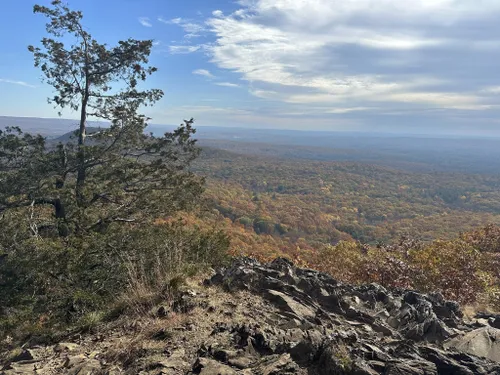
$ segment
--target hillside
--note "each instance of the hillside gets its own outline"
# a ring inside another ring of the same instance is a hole
[[[427,375],[462,374],[498,374],[500,369],[498,316],[489,319],[465,317],[457,304],[443,299],[439,294],[424,295],[412,291],[389,290],[374,284],[357,287],[339,283],[327,275],[294,267],[289,261],[278,259],[266,266],[248,259],[241,259],[226,269],[222,269],[204,282],[192,280],[180,288],[174,300],[161,302],[149,310],[137,310],[134,316],[124,317],[116,321],[87,327],[87,333],[65,333],[51,345],[37,343],[36,338],[4,357],[2,375],[33,373],[42,374],[134,374],[269,375],[349,375],[404,374]]]
[[[222,215],[251,233],[275,236],[287,241],[294,247],[299,240],[313,246],[317,243],[328,244],[351,238],[367,243],[394,242],[404,235],[408,235],[426,240],[454,238],[460,233],[491,223],[500,223],[500,177],[496,175],[441,172],[417,172],[364,163],[320,161],[261,155],[242,154],[205,147],[202,155],[195,165],[195,170],[208,178],[207,195]],[[271,152],[279,147],[267,146]],[[289,147],[289,153],[294,153],[294,147]]]

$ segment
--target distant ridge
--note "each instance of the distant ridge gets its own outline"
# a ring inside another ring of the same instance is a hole
[[[61,137],[65,137],[69,138],[69,134],[78,128],[79,121],[75,119],[51,118],[23,117],[7,116],[0,116],[0,130],[8,126],[19,126],[23,131],[40,134],[50,139]],[[147,129],[148,132],[152,132],[156,135],[160,135],[167,131],[170,131],[176,128],[176,126],[170,125],[163,125],[151,124]],[[93,121],[88,121],[88,126],[91,128],[102,128],[108,127],[109,123],[107,122]]]
[[[20,117],[6,116],[0,116],[0,130],[8,126],[19,126],[23,131],[37,133],[50,138],[57,137],[69,132],[76,130],[78,126],[78,120],[55,118]],[[103,122],[89,121],[89,125],[93,127],[106,127],[107,123]]]
[[[76,142],[78,138],[78,137],[75,133],[76,129],[71,131],[57,137],[53,138],[53,141],[65,143],[72,142]],[[104,128],[103,126],[96,127],[94,126],[87,126],[86,130],[86,134],[89,135],[97,132]]]

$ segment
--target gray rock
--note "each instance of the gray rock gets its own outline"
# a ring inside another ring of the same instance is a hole
[[[189,318],[177,331],[165,328],[149,338],[157,340],[133,366],[124,366],[106,362],[105,347],[99,347],[91,354],[72,343],[62,343],[46,349],[60,365],[48,372],[74,375],[135,373],[143,375],[180,375],[185,374],[218,375],[378,375],[473,375],[500,375],[500,330],[495,328],[500,316],[485,314],[476,317],[481,321],[464,322],[459,306],[455,302],[447,301],[439,294],[428,294],[396,289],[387,289],[375,284],[356,286],[343,284],[320,272],[296,268],[290,261],[280,258],[266,265],[245,257],[236,261],[228,268],[219,271],[204,284],[222,287],[229,291],[245,290],[264,299],[256,298],[257,308],[242,314],[242,305],[233,302],[230,297],[215,309],[203,293],[188,291],[182,293],[172,302],[172,311],[190,314],[194,308],[213,311],[208,313],[208,320],[198,321]],[[43,347],[15,351],[0,374],[46,373],[37,367],[44,352]],[[167,313],[166,309],[153,314],[160,317]],[[232,315],[223,315],[227,307]],[[168,346],[163,351],[162,342]],[[197,337],[205,332],[206,337]]]
[[[65,374],[70,375],[99,375],[103,373],[103,369],[99,361],[95,360],[88,360],[68,370]]]
[[[11,362],[31,361],[35,359],[34,358],[33,351],[28,349],[22,349],[12,357]]]
[[[500,362],[500,330],[492,327],[487,326],[487,327],[477,329],[473,331],[469,332],[462,336],[450,340],[444,343],[444,348],[452,348],[462,352],[489,359],[496,362]]]
[[[463,316],[457,303],[445,300],[441,294],[422,294],[414,291],[390,290],[375,284],[360,286],[345,285],[320,272],[295,268],[289,260],[278,259],[268,264],[262,264],[252,259],[245,258],[235,261],[231,267],[218,271],[206,284],[223,286],[227,291],[246,290],[265,298],[278,310],[282,320],[279,325],[258,327],[238,326],[231,330],[236,347],[253,356],[262,356],[261,362],[253,363],[247,360],[240,363],[230,362],[244,374],[293,374],[309,368],[309,373],[322,375],[353,374],[363,375],[386,374],[435,375],[450,374],[500,374],[500,366],[494,361],[500,361],[500,331],[490,326],[496,324],[491,317],[488,325],[478,330],[462,321]]]
[[[261,375],[286,375],[299,374],[300,368],[291,358],[289,354],[283,354],[281,355],[276,355],[267,357],[262,360],[257,366],[253,368],[253,373]]]

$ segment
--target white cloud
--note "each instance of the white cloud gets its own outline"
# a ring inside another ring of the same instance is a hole
[[[221,83],[216,83],[216,85],[226,87],[234,87],[232,88],[241,87],[237,84],[236,84],[228,82],[219,82]]]
[[[251,89],[249,93],[259,98],[264,99],[273,100],[277,99],[279,95],[278,92],[270,90]]]
[[[213,125],[220,126],[239,126],[267,128],[282,128],[286,129],[292,127],[297,128],[304,125],[304,117],[297,117],[297,113],[285,113],[279,110],[269,113],[263,113],[258,109],[250,109],[238,108],[233,106],[221,107],[207,105],[205,106],[184,106],[168,108],[160,111],[148,113],[157,123],[176,124],[180,119],[193,117],[195,120],[195,126]],[[345,130],[352,129],[356,124],[356,120],[340,119],[335,121],[336,128],[340,130]],[[315,124],[324,129],[331,129],[332,121],[328,119],[320,119],[315,119]]]
[[[201,46],[192,45],[185,46],[187,45],[172,45],[170,46],[169,47],[169,52],[172,54],[187,54],[195,52],[201,49]]]
[[[433,58],[432,52],[455,48],[465,52],[467,48],[475,48],[479,45],[498,45],[497,41],[487,39],[492,35],[485,34],[484,39],[460,37],[461,22],[482,22],[495,14],[500,17],[500,0],[423,0],[411,2],[396,0],[346,0],[342,1],[322,0],[240,0],[241,8],[227,16],[220,10],[213,11],[205,26],[215,38],[215,42],[204,47],[211,57],[211,62],[220,68],[239,73],[242,79],[251,82],[250,94],[261,98],[297,104],[341,105],[331,113],[345,111],[341,104],[347,100],[357,100],[356,108],[372,108],[366,103],[383,101],[399,103],[414,103],[432,106],[477,108],[479,99],[467,89],[460,89],[455,77],[447,77],[447,72],[437,73],[424,65]],[[413,72],[404,74],[391,74],[391,70],[411,71],[413,66]],[[446,85],[455,85],[456,92],[450,92]],[[179,19],[174,22],[184,26],[188,21]]]
[[[194,70],[192,73],[196,75],[200,75],[208,78],[211,79],[215,78],[215,76],[207,70],[205,69],[196,69],[198,70]]]
[[[189,112],[206,113],[226,113],[234,115],[244,115],[253,113],[252,111],[230,107],[223,107],[203,106],[184,106],[180,107],[182,108]]]
[[[500,0],[494,0],[272,0],[238,0],[240,7],[229,14],[216,9],[203,23],[180,18],[167,21],[183,28],[187,36],[200,35],[211,39],[195,46],[170,47],[173,53],[203,51],[214,66],[237,74],[241,80],[247,81],[249,93],[258,104],[280,107],[282,114],[321,114],[331,119],[350,113],[349,118],[393,114],[416,116],[423,113],[442,116],[467,111],[490,111],[500,109],[497,104],[499,92],[497,63],[500,59]],[[219,86],[236,87],[232,82],[217,82]]]
[[[471,95],[441,92],[404,92],[402,93],[394,93],[387,95],[378,97],[377,99],[383,101],[391,101],[407,103],[421,103],[442,108],[469,109],[474,109],[478,108],[478,97]]]
[[[340,107],[339,108],[329,109],[331,110],[326,110],[325,113],[336,114],[343,114],[353,112],[367,111],[376,109],[378,108],[370,107],[348,107],[344,108]]]
[[[22,86],[32,88],[36,88],[36,86],[34,85],[32,85],[23,81],[14,80],[8,79],[4,79],[0,78],[0,83],[2,83],[13,84]]]
[[[182,18],[176,18],[168,20],[161,16],[157,18],[158,21],[167,24],[180,24],[182,22]]]
[[[206,32],[206,29],[204,25],[193,21],[188,19],[181,18],[181,17],[170,19],[166,19],[161,16],[157,18],[159,22],[169,25],[177,25],[183,28],[186,34],[184,36],[186,39],[198,37],[202,35],[202,33]]]
[[[152,24],[149,18],[147,17],[139,17],[138,21],[142,25],[146,27],[152,27]]]

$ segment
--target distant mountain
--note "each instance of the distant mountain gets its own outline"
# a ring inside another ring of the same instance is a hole
[[[76,130],[78,126],[78,120],[74,120],[55,118],[18,117],[4,116],[0,116],[0,130],[8,126],[19,126],[23,131],[28,132],[37,133],[47,137],[48,138],[55,138],[72,131]],[[90,127],[106,127],[108,124],[104,122],[89,121]]]
[[[76,132],[76,129],[74,130],[66,133],[60,136],[56,137],[52,139],[54,142],[60,142],[65,143],[72,142],[76,142],[78,137],[75,132]],[[101,126],[97,127],[93,126],[87,126],[86,130],[86,134],[90,135],[99,131],[104,128]]]
[[[427,170],[442,170],[472,173],[500,173],[500,138],[488,138],[449,136],[429,136],[405,134],[395,134],[348,132],[307,131],[205,126],[196,127],[195,138],[200,140],[200,145],[223,149],[239,153],[263,155],[273,155],[281,157],[328,161],[338,161],[347,160],[388,165],[402,167],[409,165]],[[0,129],[6,126],[13,125],[21,127],[23,130],[41,134],[52,140],[59,138],[65,142],[70,141],[70,132],[77,129],[78,121],[74,120],[34,118],[0,117]],[[172,131],[177,126],[169,125],[149,124],[146,131],[158,136],[168,131]],[[106,122],[89,122],[90,129],[108,126]]]

